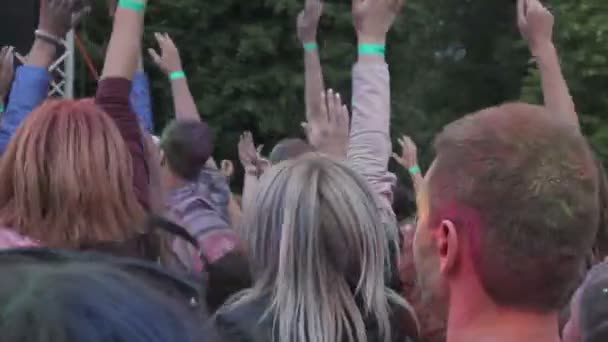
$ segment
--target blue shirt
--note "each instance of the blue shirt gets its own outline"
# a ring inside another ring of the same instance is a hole
[[[32,111],[47,99],[48,95],[48,90],[51,79],[51,75],[46,68],[28,65],[18,67],[17,69],[9,98],[8,104],[0,122],[0,154],[4,153],[12,137],[21,124]],[[138,116],[143,127],[150,133],[153,128],[153,117],[151,107],[151,102],[148,77],[142,72],[137,72],[134,78],[130,97],[131,105]]]

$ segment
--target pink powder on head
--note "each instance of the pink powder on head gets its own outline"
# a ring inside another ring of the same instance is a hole
[[[476,260],[481,257],[482,231],[483,227],[482,220],[477,210],[465,205],[451,201],[437,210],[437,214],[433,215],[437,218],[433,221],[437,223],[436,228],[444,220],[449,220],[453,222],[459,235],[459,240],[466,238],[470,246],[471,257]]]

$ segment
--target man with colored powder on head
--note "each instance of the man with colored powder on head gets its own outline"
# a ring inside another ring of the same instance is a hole
[[[425,178],[418,201],[419,218],[414,244],[414,257],[421,287],[434,308],[447,316],[447,342],[515,341],[559,342],[558,312],[568,300],[579,279],[579,272],[593,243],[597,228],[598,197],[597,174],[592,154],[578,128],[541,107],[523,104],[507,104],[470,115],[445,127],[435,141],[436,157]]]

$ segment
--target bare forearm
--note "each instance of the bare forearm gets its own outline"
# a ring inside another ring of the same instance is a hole
[[[231,222],[231,227],[236,228],[240,226],[240,225],[242,214],[241,208],[238,204],[234,198],[234,196],[231,196],[230,201],[228,206],[228,210]]]
[[[116,11],[112,35],[108,47],[103,71],[102,78],[117,77],[132,79],[136,70],[141,49],[141,38],[143,33],[144,11],[135,11],[119,7]]]
[[[544,97],[545,107],[556,115],[560,115],[574,124],[579,125],[578,119],[574,103],[570,94],[568,87],[561,70],[559,59],[555,46],[552,44],[547,44],[534,52],[540,72],[542,81],[542,88]]]
[[[56,46],[41,39],[35,39],[34,43],[27,57],[26,65],[35,66],[43,68],[49,68],[53,62],[55,58],[56,54]]]
[[[254,175],[248,174],[246,172],[245,176],[242,196],[242,200],[241,207],[242,211],[245,211],[254,203],[256,195],[258,183],[259,182],[258,178]]]
[[[305,87],[306,111],[307,121],[311,122],[312,116],[321,112],[322,101],[321,94],[325,88],[319,54],[317,49],[312,50],[305,50],[304,54],[305,68]]]
[[[416,173],[415,175],[411,175],[411,178],[415,193],[416,196],[419,196],[418,195],[423,183],[423,175],[420,173]]]
[[[197,107],[188,85],[186,77],[181,79],[173,80],[171,82],[172,91],[176,118],[179,120],[201,120]]]

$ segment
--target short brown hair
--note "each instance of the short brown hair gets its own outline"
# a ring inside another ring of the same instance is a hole
[[[213,151],[213,142],[211,130],[207,124],[198,120],[174,120],[164,131],[162,136],[160,145],[163,151],[170,169],[178,176],[184,179],[192,181],[197,179],[201,171],[210,157]]]
[[[598,227],[598,191],[597,170],[589,147],[577,127],[561,120],[541,107],[523,104],[506,104],[478,112],[446,126],[435,142],[437,157],[429,177],[430,217],[431,227],[437,227],[443,219],[451,219],[469,242],[474,263],[484,289],[497,304],[530,311],[546,312],[562,308],[577,285],[579,269],[591,247]]]

